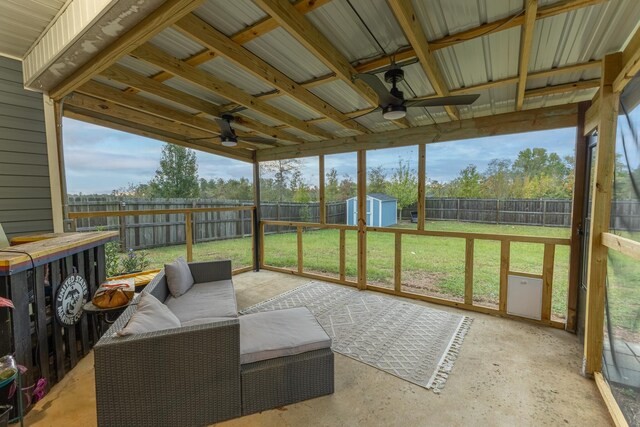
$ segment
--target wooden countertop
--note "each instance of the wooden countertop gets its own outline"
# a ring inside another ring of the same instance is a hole
[[[98,246],[118,238],[118,232],[90,232],[82,233],[78,232],[66,233],[50,233],[38,236],[25,236],[22,241],[30,242],[0,249],[0,276],[6,276],[32,268],[30,257],[22,252],[28,253],[33,259],[36,266],[45,264],[53,260],[62,258],[72,254],[77,253],[92,247]]]

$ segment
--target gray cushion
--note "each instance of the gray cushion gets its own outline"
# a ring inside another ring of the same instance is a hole
[[[169,264],[165,264],[165,272],[168,289],[174,297],[179,297],[189,290],[193,286],[194,282],[193,277],[187,262],[181,257]]]
[[[198,319],[215,318],[221,317],[232,318],[237,318],[237,308],[234,289],[231,280],[224,280],[220,281],[200,283],[194,284],[188,292],[177,298],[169,296],[165,302],[166,306],[175,314],[182,324]]]
[[[130,318],[126,326],[116,334],[123,336],[151,332],[167,329],[175,328],[179,328],[181,324],[178,318],[160,301],[148,292],[142,292],[137,303],[136,310]]]
[[[298,307],[289,309],[270,311],[244,315],[239,318],[240,326],[240,360],[241,364],[253,363],[258,361],[299,354],[311,351],[331,347],[331,340],[310,311],[305,307]]]

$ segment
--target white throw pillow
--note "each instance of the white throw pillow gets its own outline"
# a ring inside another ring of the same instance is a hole
[[[118,332],[118,336],[124,336],[168,329],[181,327],[179,319],[169,310],[169,308],[148,292],[142,292],[139,298],[136,311],[134,312],[126,326],[122,330]]]
[[[169,264],[165,264],[165,273],[168,289],[175,298],[179,297],[186,292],[193,286],[194,282],[193,276],[187,262],[181,257]]]

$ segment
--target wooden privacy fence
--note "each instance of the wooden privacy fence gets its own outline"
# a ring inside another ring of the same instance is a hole
[[[70,219],[74,221],[93,218],[111,218],[115,217],[120,218],[132,217],[136,218],[145,217],[152,217],[168,215],[182,216],[183,220],[180,224],[183,224],[182,234],[184,237],[186,245],[186,255],[187,261],[193,261],[194,228],[193,227],[194,216],[198,214],[209,213],[219,213],[230,212],[241,213],[242,217],[247,216],[250,224],[249,236],[253,235],[255,220],[255,206],[224,206],[226,207],[200,208],[168,209],[136,210],[106,211],[78,212],[72,212],[68,214]],[[249,270],[252,268],[242,269]]]
[[[75,226],[78,231],[91,231],[99,229],[119,231],[121,247],[128,249],[141,249],[168,246],[186,243],[184,210],[192,210],[192,238],[194,242],[203,242],[250,236],[252,224],[250,213],[244,209],[215,209],[233,207],[252,207],[254,202],[216,201],[205,199],[144,199],[140,198],[123,200],[109,196],[101,197],[69,196],[69,217],[75,221]],[[319,221],[320,208],[318,203],[269,203],[261,204],[261,218],[292,221]],[[327,203],[327,223],[344,223],[346,219],[346,204],[343,202]],[[113,214],[124,211],[125,215]],[[161,213],[147,213],[152,211]]]
[[[389,233],[395,235],[394,256],[394,289],[366,284],[365,289],[373,290],[395,295],[417,299],[444,305],[453,306],[473,311],[498,315],[513,318],[522,318],[507,313],[507,288],[509,274],[541,279],[543,283],[542,294],[541,321],[533,321],[558,328],[564,328],[565,323],[551,319],[555,250],[558,245],[570,246],[570,239],[530,236],[439,231],[378,227],[364,227],[365,234],[372,232]],[[358,226],[283,221],[263,220],[260,224],[260,267],[269,270],[288,273],[319,280],[358,287],[358,283],[346,279],[346,248],[345,239],[346,231],[360,231]],[[443,298],[402,291],[402,239],[403,235],[426,236],[461,239],[465,241],[465,289],[463,302]],[[474,245],[477,240],[495,241],[500,242],[500,259],[499,300],[497,309],[475,304],[473,298],[474,268]],[[304,229],[339,229],[339,278],[306,272],[304,268],[303,233]],[[297,269],[292,269],[272,266],[265,263],[264,252],[265,227],[279,227],[297,230]],[[543,261],[538,273],[533,273],[513,271],[510,266],[511,246],[513,242],[520,243],[528,243],[544,245]],[[358,252],[358,257],[364,257],[364,262],[357,265],[366,265],[366,252]]]
[[[425,207],[425,216],[427,220],[445,220],[497,224],[542,226],[555,227],[570,227],[571,223],[572,201],[567,199],[548,199],[544,200],[530,199],[503,199],[447,198],[426,198]],[[611,219],[611,228],[640,231],[640,202],[636,201],[614,200],[612,204]],[[402,214],[403,218],[409,219],[411,212],[417,209],[415,205],[403,209]]]

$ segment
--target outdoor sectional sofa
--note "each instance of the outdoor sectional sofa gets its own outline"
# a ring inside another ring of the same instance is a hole
[[[145,289],[162,302],[179,318],[182,327],[121,337],[115,334],[125,326],[136,309],[135,302],[124,312],[94,347],[97,410],[98,424],[102,426],[193,426],[209,424],[332,393],[334,389],[334,360],[329,338],[306,307],[238,316],[234,289],[231,279],[231,261],[189,263],[195,283],[187,293],[177,298],[170,295],[163,270]]]

